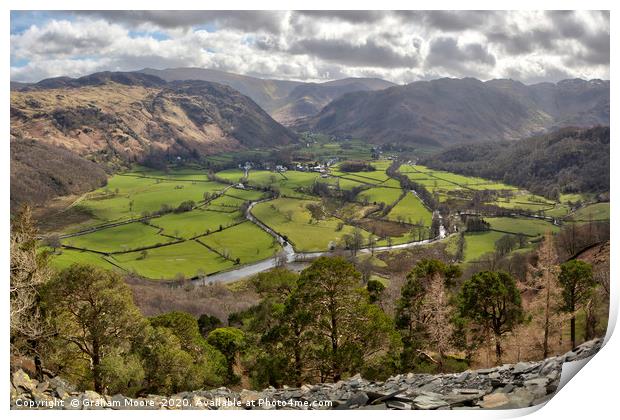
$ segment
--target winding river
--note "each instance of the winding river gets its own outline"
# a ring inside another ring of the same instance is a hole
[[[271,258],[237,268],[196,279],[191,282],[196,285],[206,285],[216,283],[231,283],[242,279],[271,269],[277,266],[280,258],[276,256]],[[306,262],[324,256],[336,255],[336,251],[311,252],[296,252],[292,245],[286,241],[282,236],[256,218],[251,211],[256,204],[272,200],[270,199],[254,201],[249,205],[245,213],[246,218],[272,236],[282,245],[284,253],[287,263]],[[436,241],[443,239],[447,236],[441,215],[437,212],[433,213],[440,219],[439,234],[436,238],[418,241],[414,241],[396,245],[375,247],[372,249],[368,247],[359,249],[357,253],[366,254],[373,252],[406,249],[429,244]],[[416,193],[412,190],[412,194]]]

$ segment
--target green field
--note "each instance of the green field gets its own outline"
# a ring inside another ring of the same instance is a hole
[[[63,249],[60,254],[53,255],[51,262],[53,267],[60,270],[66,268],[75,263],[88,264],[111,270],[116,268],[113,265],[109,263],[104,256],[92,252]]]
[[[221,253],[225,251],[230,254],[230,258],[234,259],[239,258],[241,264],[249,263],[265,259],[272,256],[281,249],[280,245],[273,238],[273,237],[249,221],[245,222],[220,232],[216,232],[201,239],[201,241]]]
[[[306,206],[314,201],[280,198],[275,200],[258,204],[252,210],[253,215],[268,226],[281,234],[286,236],[297,251],[323,251],[328,249],[330,244],[337,244],[346,233],[353,233],[354,227],[345,224],[341,231],[336,230],[340,220],[332,217],[317,222],[309,223],[311,215]],[[364,235],[368,237],[368,233],[363,231]]]
[[[210,231],[218,230],[221,225],[224,228],[236,223],[242,217],[239,212],[226,213],[197,209],[189,212],[174,214],[170,214],[157,218],[151,219],[151,224],[163,229],[164,234],[186,239],[200,235]]]
[[[531,218],[495,217],[497,218],[485,218],[484,220],[490,223],[491,229],[499,231],[517,234],[518,233],[522,233],[529,236],[537,236],[542,235],[547,231],[557,232],[560,228],[547,221],[539,219]]]
[[[151,279],[171,279],[180,274],[186,277],[192,277],[200,273],[208,274],[230,268],[235,264],[223,258],[195,241],[187,241],[181,243],[149,250],[145,258],[138,252],[116,255],[114,261],[127,271],[134,272]]]
[[[150,178],[116,175],[109,179],[107,186],[87,194],[74,204],[91,213],[96,221],[112,221],[138,217],[144,212],[153,212],[160,209],[163,204],[176,208],[181,202],[191,200],[197,203],[203,200],[203,194],[207,192],[214,193],[222,190],[227,186],[213,182],[187,182],[165,181]]]
[[[216,176],[223,179],[236,183],[240,181],[240,179],[242,179],[244,175],[244,171],[241,169],[227,169],[229,170],[224,170],[216,173]]]
[[[608,201],[604,203],[597,203],[586,206],[576,211],[571,217],[572,220],[577,221],[601,221],[610,219],[610,205]]]
[[[158,234],[158,229],[154,227],[138,222],[128,224],[110,228],[83,235],[68,238],[63,240],[63,244],[75,247],[102,252],[127,251],[144,247],[170,242],[172,239]]]
[[[422,203],[418,197],[411,193],[407,193],[403,199],[387,214],[387,219],[396,221],[400,220],[415,224],[422,220],[425,227],[426,226],[430,226],[432,221],[432,214]]]
[[[494,252],[495,248],[495,242],[503,236],[505,235],[504,233],[491,231],[481,232],[466,233],[465,236],[464,261],[469,262],[475,261],[483,255],[487,253]]]
[[[400,196],[402,194],[402,190],[393,188],[378,187],[376,188],[372,188],[365,190],[358,194],[357,198],[359,202],[366,200],[370,203],[378,203],[382,202],[387,205],[391,204],[397,200]]]
[[[271,186],[281,198],[267,200],[254,206],[252,212],[262,222],[287,238],[297,251],[324,251],[333,246],[342,246],[343,236],[353,233],[356,228],[342,220],[355,220],[367,229],[394,236],[380,240],[377,245],[398,244],[415,240],[416,232],[409,233],[407,223],[416,224],[421,220],[425,227],[431,227],[432,214],[416,195],[409,192],[398,202],[403,192],[398,181],[388,177],[385,171],[393,162],[389,160],[373,161],[364,157],[376,168],[372,171],[350,173],[339,171],[338,163],[331,168],[330,175],[291,170],[281,173],[264,170],[249,170],[246,188],[233,187],[244,175],[243,170],[237,168],[218,171],[216,175],[227,182],[208,181],[207,169],[196,166],[159,171],[136,166],[133,171],[111,177],[106,186],[84,195],[73,204],[93,216],[90,220],[68,228],[63,233],[74,232],[87,226],[101,226],[101,230],[61,240],[64,245],[110,254],[106,256],[91,252],[63,249],[51,258],[55,267],[62,268],[74,262],[84,262],[107,268],[123,269],[153,279],[171,279],[181,275],[187,277],[234,268],[236,258],[243,265],[271,257],[281,249],[273,237],[246,219],[239,209],[245,203],[269,197],[267,193],[252,188]],[[509,209],[526,210],[552,217],[564,218],[570,210],[568,202],[583,201],[585,196],[577,194],[563,194],[558,203],[502,183],[428,168],[423,166],[405,164],[400,167],[400,172],[438,195],[440,203],[453,198],[456,203],[470,200],[479,190],[492,190],[489,203]],[[465,234],[465,261],[470,262],[495,249],[495,242],[505,234],[524,234],[534,241],[548,230],[557,232],[558,228],[546,220],[522,217],[488,217],[492,231]],[[356,142],[309,142],[307,147],[295,148],[294,155],[309,152],[338,157],[339,162],[367,152]],[[339,202],[339,198],[322,200],[311,193],[314,182],[324,182],[343,190],[364,187],[353,203]],[[580,221],[609,219],[609,203],[598,203],[581,208],[569,218]],[[195,203],[193,210],[180,213],[169,212],[161,216],[154,214],[165,205],[172,210],[188,199]],[[321,204],[328,213],[315,220],[307,207],[310,203]],[[104,227],[106,223],[138,218],[150,216],[145,224],[139,221],[115,227]],[[235,155],[210,157],[214,165],[231,164]],[[394,206],[385,217],[373,206],[363,204],[383,203]],[[204,192],[222,195],[205,203]],[[455,253],[456,241],[448,242],[449,251]],[[365,243],[371,233],[361,230]],[[134,250],[154,246],[145,253]],[[398,225],[386,221],[405,222]]]

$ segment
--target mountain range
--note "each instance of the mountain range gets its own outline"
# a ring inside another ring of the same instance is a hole
[[[259,78],[220,71],[211,69],[193,68],[179,68],[159,70],[147,68],[139,71],[143,73],[153,75],[167,81],[190,80],[200,80],[214,82],[230,86],[253,100],[273,117],[277,121],[283,124],[289,124],[300,118],[314,115],[330,102],[346,93],[360,91],[371,91],[384,89],[395,85],[394,83],[375,78],[348,78],[321,83],[306,83],[302,82]]]
[[[424,146],[441,146],[484,141],[515,140],[565,126],[586,127],[609,124],[609,81],[572,79],[559,82],[528,85],[511,80],[493,80],[485,82],[470,78],[460,79],[444,79],[421,81],[377,91],[347,93],[327,105],[316,115],[297,121],[294,128],[300,131],[316,131],[341,137],[361,138],[374,143],[405,143]]]
[[[75,79],[69,78],[48,79],[11,93],[11,135],[20,138],[32,138],[56,145],[61,145],[82,155],[113,154],[132,161],[153,149],[166,150],[175,146],[206,154],[246,147],[269,147],[296,142],[297,135],[276,122],[251,99],[228,86],[204,81],[185,81],[167,82],[155,76],[139,73],[103,72]]]
[[[39,183],[45,199],[61,194],[76,193],[92,188],[93,180],[85,180],[68,170],[62,179],[49,175],[63,167],[89,168],[90,162],[98,165],[96,180],[97,185],[105,178],[104,171],[113,172],[128,164],[161,154],[204,155],[243,149],[270,148],[297,143],[301,131],[319,132],[337,137],[358,138],[369,142],[441,147],[487,141],[516,140],[568,126],[587,127],[609,124],[609,81],[576,79],[530,85],[510,80],[442,79],[397,85],[378,79],[345,79],[322,83],[308,83],[262,79],[211,70],[190,68],[133,72],[101,72],[77,78],[61,77],[46,79],[36,83],[11,83],[11,113],[12,182],[15,168],[20,167],[46,175],[29,177]],[[37,191],[37,185],[23,185],[22,190]],[[52,166],[44,164],[46,154],[55,162]]]

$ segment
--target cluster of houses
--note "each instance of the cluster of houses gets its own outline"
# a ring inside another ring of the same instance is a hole
[[[320,173],[322,177],[329,177],[329,168],[338,162],[338,158],[332,158],[323,163],[318,162],[304,163],[299,162],[294,165],[294,170],[304,172],[315,172]],[[257,168],[268,170],[272,170],[275,172],[283,173],[290,169],[283,165],[276,165],[272,167],[272,165],[268,163],[258,163],[247,161],[243,164],[239,164],[239,168],[243,170],[247,173],[250,169]]]

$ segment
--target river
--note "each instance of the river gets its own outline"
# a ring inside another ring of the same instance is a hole
[[[282,236],[256,218],[251,211],[254,206],[259,203],[271,200],[267,199],[253,202],[249,205],[245,213],[245,217],[252,222],[275,238],[282,245],[284,254],[289,267],[292,264],[294,268],[303,268],[303,263],[324,256],[336,255],[338,251],[308,252],[296,252],[292,245],[286,241]],[[216,283],[231,283],[242,279],[271,269],[277,266],[281,258],[277,256],[271,258],[230,270],[218,273],[191,281],[196,285],[206,285]],[[446,237],[446,230],[443,224],[441,215],[437,212],[437,216],[440,220],[439,233],[437,237],[430,239],[418,241],[413,241],[396,245],[375,247],[372,249],[368,247],[359,249],[357,253],[366,254],[373,252],[406,249],[429,244]]]

